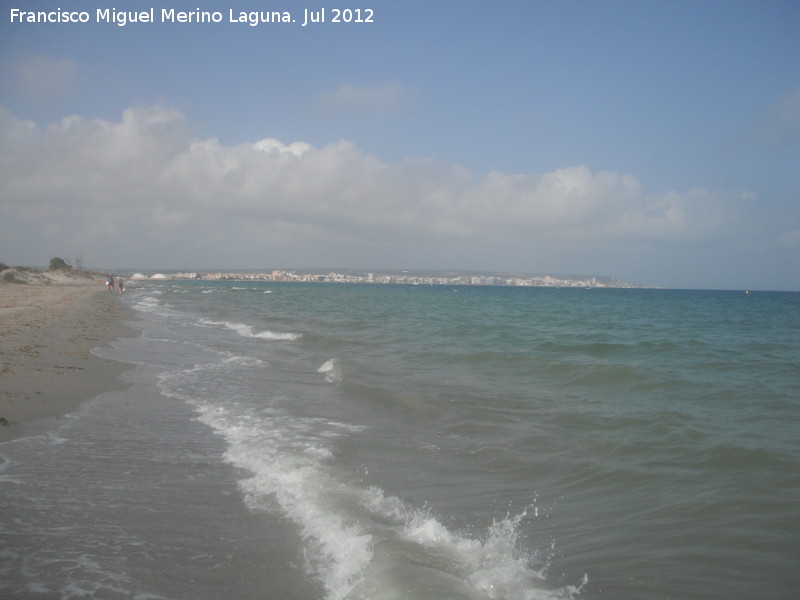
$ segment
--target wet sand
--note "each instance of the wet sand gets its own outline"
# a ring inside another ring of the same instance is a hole
[[[0,282],[0,442],[20,437],[42,426],[44,419],[55,419],[75,410],[81,403],[103,392],[124,387],[117,377],[131,366],[91,354],[92,349],[135,332],[123,323],[126,318],[133,317],[118,295],[107,292],[104,278],[83,276],[74,278],[62,277],[29,283]]]

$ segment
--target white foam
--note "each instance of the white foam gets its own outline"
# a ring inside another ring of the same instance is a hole
[[[332,501],[338,494],[347,493],[346,488],[330,476],[322,464],[333,456],[330,449],[320,444],[315,437],[304,434],[304,426],[281,417],[257,420],[238,416],[222,407],[204,407],[200,406],[201,419],[223,434],[230,445],[225,457],[232,463],[253,473],[251,477],[240,482],[240,487],[249,506],[253,508],[269,508],[274,499],[286,515],[299,525],[307,544],[307,569],[323,583],[329,600],[343,600],[360,578],[361,572],[371,559],[371,536],[358,524],[349,522]],[[294,453],[288,449],[292,446],[296,447]]]
[[[204,319],[199,320],[200,325],[223,326],[231,330],[244,337],[274,340],[295,341],[301,338],[302,334],[290,332],[276,332],[269,330],[257,331],[250,325],[227,321],[215,321]]]
[[[328,359],[317,371],[320,373],[324,373],[332,371],[334,369],[336,360],[334,359]]]
[[[162,302],[154,295],[144,295],[136,298],[132,303],[133,309],[146,313],[151,313],[162,316],[174,316],[179,313],[167,304]],[[151,292],[153,293],[157,292],[157,290]]]
[[[449,589],[449,597],[491,600],[563,600],[579,595],[583,585],[546,590],[545,575],[547,560],[521,548],[517,537],[522,523],[529,518],[527,511],[495,521],[482,535],[451,530],[429,511],[416,508],[374,486],[365,485],[333,468],[337,440],[356,434],[359,428],[331,420],[292,417],[274,405],[269,409],[206,393],[209,383],[223,376],[236,377],[236,368],[252,368],[255,359],[231,356],[219,362],[182,371],[162,373],[160,386],[166,395],[185,399],[197,409],[198,418],[223,436],[228,445],[224,459],[250,474],[239,482],[247,506],[255,510],[280,511],[298,526],[305,546],[306,570],[323,584],[326,600],[373,600],[381,598],[426,598],[425,589]],[[317,371],[328,374],[336,371],[337,359],[327,360]]]
[[[275,332],[268,330],[256,333],[252,332],[250,334],[252,337],[259,338],[277,340],[285,340],[294,341],[300,338],[301,334],[289,332]],[[240,334],[241,335],[247,335],[245,334]]]
[[[155,306],[159,306],[160,304],[158,300],[155,296],[145,296],[140,298],[136,304],[137,307],[141,307],[145,308]]]
[[[386,555],[375,564],[376,543],[406,544],[387,559],[395,562],[401,572],[418,564],[436,565],[426,577],[438,581],[466,582],[470,595],[496,600],[536,600],[573,598],[581,589],[572,587],[549,591],[541,589],[545,573],[531,565],[532,559],[518,549],[517,529],[525,513],[492,524],[483,540],[451,531],[427,512],[410,508],[400,498],[385,495],[380,488],[353,486],[335,478],[323,465],[334,453],[321,445],[320,437],[303,437],[301,454],[287,455],[274,445],[264,452],[264,429],[240,422],[226,424],[225,433],[231,445],[226,458],[254,474],[240,485],[251,507],[263,507],[265,498],[275,498],[284,512],[301,527],[304,537],[310,544],[308,549],[309,569],[325,586],[328,600],[348,600],[356,598],[395,597],[397,581],[386,575]],[[207,415],[217,427],[229,418],[214,410]],[[281,426],[269,425],[280,432],[280,436],[291,436],[292,425],[284,422]],[[418,582],[421,591],[426,582]],[[407,583],[410,589],[418,584]]]
[[[273,510],[277,507],[299,526],[306,546],[307,570],[323,583],[328,600],[343,600],[360,579],[362,571],[372,558],[372,537],[342,509],[351,493],[349,487],[331,475],[325,465],[333,456],[332,441],[349,433],[346,427],[327,427],[327,420],[290,418],[276,409],[266,412],[261,408],[236,402],[228,398],[218,403],[215,395],[205,395],[206,381],[215,381],[224,376],[235,377],[237,368],[244,367],[240,358],[230,358],[215,364],[198,366],[182,371],[160,373],[159,387],[165,395],[184,399],[196,408],[199,420],[210,426],[226,439],[228,446],[225,459],[252,474],[239,482],[246,504],[253,509]]]
[[[247,367],[260,366],[265,365],[264,361],[255,357],[243,356],[231,356],[224,359],[223,363],[229,364],[233,364]]]
[[[327,382],[332,383],[338,383],[341,379],[340,369],[338,367],[338,362],[335,358],[331,358],[324,363],[317,369],[318,373],[324,374]]]

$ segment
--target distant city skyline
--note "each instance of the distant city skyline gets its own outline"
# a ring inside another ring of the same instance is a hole
[[[165,270],[154,272],[146,271],[128,272],[125,276],[130,280],[186,280],[243,282],[249,281],[270,282],[311,282],[401,284],[503,286],[548,287],[588,287],[633,288],[642,287],[610,277],[585,275],[554,275],[540,274],[476,272],[464,271],[388,270],[364,271],[356,269],[323,270],[305,269],[251,269],[246,270],[210,271],[177,271]]]
[[[360,269],[425,269],[608,274],[637,284],[687,288],[800,290],[800,38],[800,3],[777,0],[635,2],[623,1],[435,2],[375,0],[367,12],[343,14],[294,1],[241,4],[231,14],[228,6],[172,0],[134,7],[101,0],[32,0],[0,11],[0,260],[10,264],[46,264],[50,257],[83,255],[87,265],[138,265],[155,268],[243,269],[266,263],[300,267],[331,264]]]

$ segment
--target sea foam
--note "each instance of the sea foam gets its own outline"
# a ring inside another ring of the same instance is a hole
[[[302,334],[290,332],[275,332],[270,330],[256,331],[254,327],[246,324],[227,321],[213,321],[201,318],[200,323],[204,325],[215,326],[223,326],[231,330],[244,337],[263,339],[294,341],[301,338]]]
[[[541,589],[547,564],[521,548],[517,541],[519,527],[528,517],[527,511],[495,522],[480,536],[450,529],[428,510],[417,508],[391,494],[342,474],[329,465],[336,457],[336,441],[359,433],[363,428],[325,419],[294,417],[272,406],[269,410],[208,394],[209,386],[239,379],[238,370],[256,366],[256,361],[243,357],[229,357],[219,362],[161,374],[159,386],[166,395],[183,399],[195,407],[200,420],[218,432],[227,441],[226,460],[249,474],[238,482],[247,506],[254,510],[278,511],[290,518],[299,529],[306,546],[307,571],[324,586],[327,600],[371,600],[385,598],[430,598],[430,590],[440,590],[447,598],[523,600],[575,598],[582,586],[570,586],[551,591]],[[329,359],[317,370],[328,375],[336,371],[337,359]]]
[[[338,383],[341,379],[340,368],[339,370],[336,358],[328,360],[317,369],[317,372],[324,374],[327,382],[332,383]]]

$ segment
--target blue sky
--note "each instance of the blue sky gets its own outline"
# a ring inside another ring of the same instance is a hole
[[[317,10],[322,4],[300,2],[138,2],[1,0],[0,6],[0,262],[45,265],[52,255],[83,256],[86,266],[150,268],[429,268],[610,275],[636,283],[684,287],[800,289],[800,4],[794,2],[678,1],[382,2],[336,6],[374,9],[374,23],[301,25],[304,9]],[[122,26],[94,22],[96,10],[116,6],[130,10],[163,9],[220,11],[224,22],[216,24],[141,23]],[[92,23],[11,24],[10,9],[89,11]],[[249,25],[228,23],[228,11],[289,10],[298,22]]]

